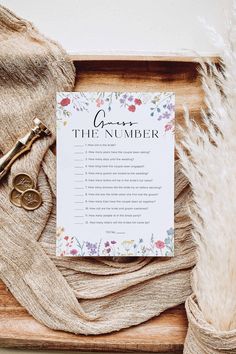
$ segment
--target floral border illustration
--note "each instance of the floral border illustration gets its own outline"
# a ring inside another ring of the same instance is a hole
[[[136,241],[131,239],[119,241],[115,239],[107,239],[105,240],[101,238],[98,242],[94,242],[83,240],[79,237],[67,235],[63,227],[59,227],[57,230],[57,255],[60,256],[164,256],[169,257],[174,255],[174,230],[171,226],[166,232],[166,236],[164,240],[156,239],[153,234],[151,236],[149,240],[144,242],[143,238],[141,237]]]
[[[72,115],[72,111],[81,112],[85,111],[89,112],[89,107],[92,102],[97,108],[104,108],[111,112],[112,108],[112,103],[117,100],[121,108],[126,109],[131,113],[135,112],[144,104],[150,104],[150,117],[164,123],[164,132],[174,132],[174,118],[175,114],[174,93],[170,92],[151,93],[127,92],[76,92],[70,93],[62,92],[57,94],[57,119],[58,127],[65,126],[67,125],[71,115]]]
[[[174,133],[174,118],[175,114],[174,97],[174,93],[168,92],[153,93],[126,92],[76,92],[70,93],[62,92],[57,94],[57,127],[60,128],[67,125],[73,112],[89,112],[91,105],[111,111],[114,101],[118,102],[121,109],[125,109],[132,114],[140,109],[144,105],[148,104],[150,119],[156,120],[160,127],[163,133]],[[124,240],[106,239],[101,238],[97,243],[82,239],[78,236],[73,236],[66,234],[64,228],[58,228],[57,233],[57,255],[60,256],[173,256],[174,250],[174,232],[173,228],[169,228],[166,232],[166,236],[163,241],[152,234],[148,240],[141,237],[133,239]]]

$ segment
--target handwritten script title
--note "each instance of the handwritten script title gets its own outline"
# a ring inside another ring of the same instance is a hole
[[[118,121],[114,122],[110,121],[106,121],[106,112],[101,108],[96,114],[93,120],[93,129],[72,129],[72,131],[74,138],[88,138],[95,139],[100,137],[100,132],[103,132],[105,138],[135,138],[133,139],[142,138],[158,138],[158,130],[154,129],[132,129],[134,128],[128,129],[109,129],[113,126],[124,127],[132,127],[138,124],[138,122],[126,121]]]

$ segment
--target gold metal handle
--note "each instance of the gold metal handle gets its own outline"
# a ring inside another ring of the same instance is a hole
[[[9,171],[11,166],[14,162],[17,159],[23,154],[31,149],[32,145],[36,139],[41,138],[39,137],[47,136],[51,135],[51,131],[46,127],[46,125],[37,118],[36,117],[33,121],[35,125],[31,130],[30,132],[16,142],[13,148],[0,158],[0,181]]]

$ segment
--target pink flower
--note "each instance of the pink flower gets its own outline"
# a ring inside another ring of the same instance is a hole
[[[128,108],[129,111],[134,112],[135,112],[136,108],[135,105],[130,105]]]
[[[166,124],[165,127],[165,131],[168,131],[172,129],[172,125],[170,124]]]
[[[163,241],[159,240],[155,242],[155,244],[156,248],[161,249],[165,248],[165,243]]]
[[[134,103],[137,105],[141,105],[142,103],[143,102],[139,99],[135,98]]]
[[[64,239],[67,240],[69,239],[69,236],[65,236]]]
[[[60,103],[63,107],[69,105],[70,103],[70,99],[69,98],[66,98],[62,99]]]
[[[75,255],[79,252],[75,249],[71,249],[70,252],[71,255]]]
[[[104,101],[103,100],[98,98],[96,101],[96,106],[99,107],[104,104]]]

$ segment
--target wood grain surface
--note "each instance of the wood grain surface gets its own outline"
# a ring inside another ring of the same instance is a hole
[[[18,303],[0,280],[0,347],[12,347],[36,349],[86,350],[92,351],[121,352],[178,352],[182,350],[187,328],[187,322],[183,304],[176,308],[170,309],[159,316],[141,325],[108,335],[92,336],[75,335],[49,329],[32,318]],[[82,60],[76,63],[77,74],[75,87],[75,91],[173,91],[176,95],[176,115],[177,123],[183,123],[183,105],[188,106],[194,119],[199,120],[200,109],[203,105],[203,95],[198,73],[198,64],[194,62],[178,61],[152,61],[108,60]],[[181,138],[177,132],[176,140]]]
[[[28,315],[27,311],[20,306],[10,293],[6,289],[2,282],[0,285],[0,347],[21,347],[31,349],[85,350],[98,351],[105,351],[109,352],[114,351],[152,352],[181,350],[186,332],[187,322],[183,306],[178,307],[167,311],[162,315],[147,322],[141,325],[117,332],[112,334],[96,336],[91,336],[75,335],[59,331],[54,331],[47,328],[39,323]]]
[[[196,54],[196,55],[189,54],[181,55],[177,53],[162,52],[158,54],[137,54],[132,53],[128,54],[84,54],[85,55],[77,54],[70,54],[70,58],[74,61],[103,61],[132,61],[130,62],[138,61],[142,61],[149,62],[147,61],[158,62],[195,62],[197,63],[203,60],[205,61],[208,60],[218,63],[219,57],[217,53],[213,53],[209,56],[203,57]]]

